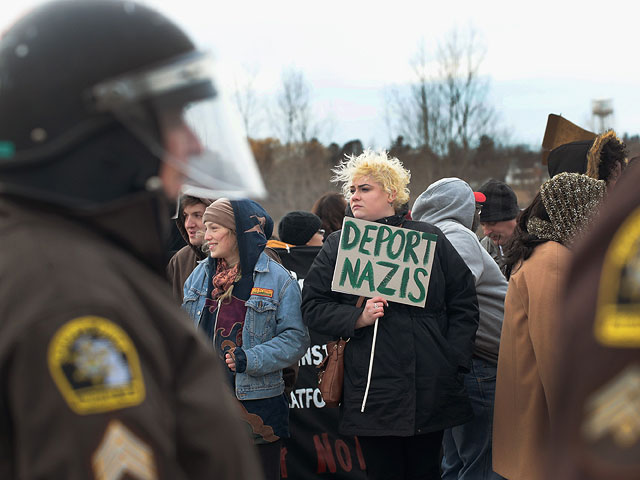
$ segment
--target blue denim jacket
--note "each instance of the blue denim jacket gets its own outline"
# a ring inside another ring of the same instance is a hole
[[[261,288],[273,291],[273,297],[251,295],[245,304],[247,308],[242,335],[242,346],[247,358],[247,366],[244,372],[236,374],[236,395],[239,400],[246,400],[268,398],[282,394],[284,390],[284,382],[282,376],[282,369],[296,363],[306,351],[309,345],[309,336],[307,328],[303,323],[300,309],[301,293],[298,284],[284,267],[270,258],[263,252],[256,263],[254,270],[254,288]],[[200,262],[185,282],[183,307],[198,327],[205,304],[208,283],[211,277],[207,259]]]

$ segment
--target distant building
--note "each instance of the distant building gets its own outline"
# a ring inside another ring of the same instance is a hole
[[[513,189],[516,194],[518,199],[518,203],[521,208],[527,207],[538,191],[543,182],[549,178],[546,166],[539,163],[533,166],[523,167],[517,166],[516,162],[512,161],[505,177],[505,182]]]

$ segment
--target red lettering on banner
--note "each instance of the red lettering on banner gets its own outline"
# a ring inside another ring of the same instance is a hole
[[[328,437],[328,433],[322,433],[322,443],[318,435],[314,435],[313,439],[316,450],[318,460],[317,473],[325,473],[328,467],[331,473],[336,473],[336,464]]]
[[[355,441],[355,447],[358,460],[361,470],[365,471],[366,470],[366,466],[360,444],[357,436],[354,437]]]
[[[347,472],[351,472],[352,466],[351,455],[348,447],[344,441],[340,439],[338,439],[335,444],[336,454],[339,463],[343,470]]]
[[[281,447],[280,456],[281,470],[280,468],[281,474],[281,478],[288,478],[288,476],[286,464],[286,460],[287,448],[285,447]]]

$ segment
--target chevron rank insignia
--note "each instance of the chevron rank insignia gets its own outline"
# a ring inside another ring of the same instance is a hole
[[[92,459],[92,466],[96,480],[119,480],[123,478],[133,478],[137,480],[153,480],[158,478],[152,449],[118,420],[112,420],[108,425],[102,441],[95,452]]]
[[[84,316],[69,321],[59,328],[50,342],[48,352],[49,370],[56,385],[70,408],[76,413],[82,415],[106,412],[140,404],[145,399],[145,388],[137,352],[133,343],[125,331],[113,322],[103,317],[91,316]]]
[[[587,401],[584,421],[582,431],[587,439],[594,443],[610,434],[618,447],[628,448],[634,445],[640,438],[640,366],[634,365],[627,368],[591,396]]]

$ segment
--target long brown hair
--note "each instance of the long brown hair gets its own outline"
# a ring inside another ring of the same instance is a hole
[[[527,231],[527,222],[532,216],[537,217],[543,220],[550,221],[548,214],[544,206],[540,192],[538,192],[529,206],[519,213],[516,219],[516,225],[514,233],[505,248],[504,261],[504,272],[507,279],[509,279],[515,266],[529,258],[537,246],[549,240],[539,238]]]
[[[343,195],[335,192],[328,192],[321,196],[315,203],[312,208],[312,212],[322,220],[322,224],[321,228],[325,230],[325,238],[331,233],[341,229],[346,210],[347,204]]]

